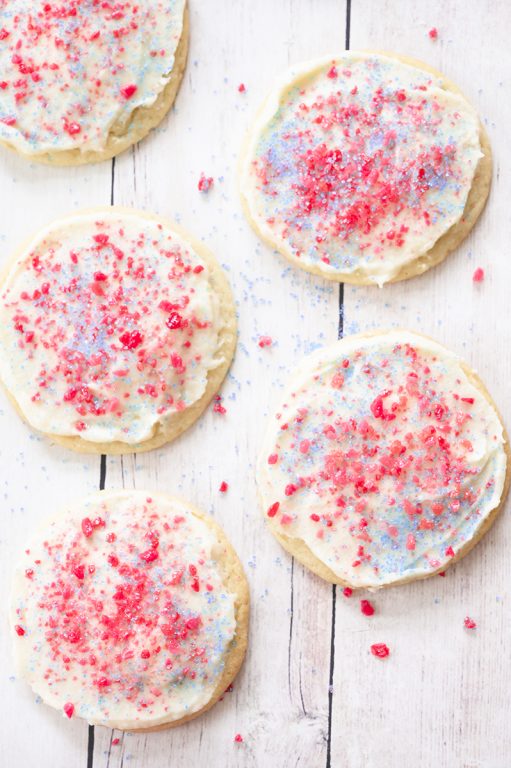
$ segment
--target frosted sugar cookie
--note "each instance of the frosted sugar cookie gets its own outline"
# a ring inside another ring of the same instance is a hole
[[[30,543],[15,574],[12,599],[15,655],[20,674],[43,700],[69,717],[79,716],[93,723],[123,729],[150,729],[178,725],[203,713],[219,699],[240,669],[247,643],[249,600],[247,581],[237,556],[218,524],[186,503],[160,493],[117,491],[100,493],[69,506],[42,529]]]
[[[0,283],[0,378],[19,411],[30,425],[74,450],[104,453],[150,450],[174,439],[197,419],[218,389],[228,369],[236,343],[235,309],[226,277],[215,259],[204,247],[162,219],[129,209],[107,208],[78,213],[49,225],[19,251]]]
[[[473,108],[454,85],[425,64],[391,54],[368,52],[348,52],[295,67],[279,80],[267,98],[249,134],[241,156],[240,185],[245,213],[259,235],[297,266],[335,281],[378,285],[418,275],[443,260],[469,232],[485,205],[491,180],[491,155],[487,136]]]
[[[60,165],[73,165],[104,160],[121,152],[142,138],[163,119],[175,99],[186,63],[188,40],[188,16],[185,0],[142,0],[138,2],[107,3],[94,0],[69,0],[65,3],[29,2],[25,0],[0,0],[0,142],[33,160]]]
[[[323,579],[348,586],[374,588],[425,577],[441,571],[467,553],[492,524],[507,494],[509,479],[507,438],[491,398],[476,374],[455,354],[422,335],[402,330],[350,336],[312,355],[297,369],[269,428],[259,466],[259,490],[270,529],[284,547]]]

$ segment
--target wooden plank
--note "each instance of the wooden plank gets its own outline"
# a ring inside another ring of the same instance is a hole
[[[310,347],[336,339],[338,289],[295,270],[260,244],[242,217],[236,186],[237,156],[245,129],[276,74],[290,63],[343,46],[345,12],[343,0],[325,0],[320,14],[314,0],[294,0],[279,4],[265,0],[255,3],[191,3],[191,49],[188,69],[173,115],[153,137],[116,162],[114,202],[155,210],[176,220],[207,243],[227,269],[236,296],[240,319],[240,339],[236,360],[222,393],[228,413],[222,417],[210,410],[193,429],[172,446],[150,454],[108,461],[107,486],[152,487],[183,495],[215,515],[237,547],[251,582],[252,618],[249,658],[233,689],[208,715],[179,729],[158,734],[116,736],[121,742],[113,747],[109,730],[95,728],[94,768],[121,766],[128,758],[141,768],[167,765],[171,754],[173,765],[260,766],[270,760],[276,766],[325,764],[328,703],[329,631],[332,589],[295,565],[266,532],[256,498],[253,470],[266,414],[292,366]],[[215,186],[208,195],[201,195],[196,188],[201,173],[215,178]],[[259,349],[259,335],[270,335],[275,341],[273,348]],[[226,495],[217,492],[222,479],[230,485]],[[235,745],[234,734],[241,733],[245,742]],[[240,95],[238,85],[243,82],[248,90]]]
[[[64,722],[60,713],[34,702],[36,698],[25,684],[15,679],[8,622],[8,598],[13,567],[31,531],[43,519],[68,500],[98,489],[99,458],[71,453],[32,433],[21,421],[2,391],[0,395],[0,433],[2,437],[0,449],[2,508],[3,523],[0,535],[0,593],[2,597],[0,612],[0,677],[3,693],[0,699],[0,719],[4,725],[4,737],[0,741],[0,764],[62,768],[85,767],[87,745],[87,725],[81,721]],[[108,203],[110,195],[110,163],[78,169],[54,168],[34,165],[2,148],[0,155],[0,185],[3,207],[0,229],[0,269],[16,247],[38,228],[73,209]]]
[[[358,600],[339,598],[337,609],[333,720],[337,728],[332,744],[332,766],[363,766],[367,768],[393,768],[397,765],[479,768],[504,768],[509,765],[511,743],[507,713],[511,669],[509,652],[511,626],[506,611],[511,595],[508,561],[511,536],[507,511],[471,554],[445,576],[379,593],[373,599],[378,613],[370,620],[360,614]],[[508,232],[511,165],[506,151],[511,110],[506,95],[510,87],[511,53],[507,37],[511,19],[511,6],[506,2],[482,2],[398,0],[353,0],[351,20],[351,47],[393,50],[426,60],[457,82],[479,110],[488,129],[495,153],[495,179],[487,210],[471,236],[443,265],[412,281],[378,289],[345,287],[345,324],[347,333],[383,326],[406,326],[427,333],[461,353],[482,375],[509,423],[511,392],[509,388],[511,328],[504,318],[508,308]],[[393,655],[383,663],[369,655],[369,644],[381,641],[387,642]],[[472,274],[477,265],[486,269],[486,280],[480,285],[473,285]],[[469,613],[479,624],[474,634],[463,629],[463,618]],[[432,27],[438,27],[438,40],[434,43],[427,34]]]
[[[480,768],[508,768],[511,743],[506,715],[510,677],[509,644],[511,631],[505,608],[511,598],[506,553],[511,541],[505,515],[472,554],[445,577],[387,591],[372,598],[378,613],[370,620],[359,614],[358,600],[337,597],[330,760],[326,751],[332,590],[291,561],[266,532],[256,503],[253,469],[265,416],[295,361],[314,345],[331,342],[337,334],[337,288],[291,269],[259,243],[242,218],[235,187],[235,163],[243,130],[275,75],[289,63],[344,47],[345,0],[302,0],[200,3],[192,1],[192,46],[190,62],[174,113],[154,135],[115,163],[115,202],[151,209],[180,220],[192,232],[203,237],[229,271],[239,304],[241,337],[236,362],[223,392],[228,412],[224,418],[210,412],[174,445],[147,455],[108,460],[107,486],[151,487],[179,493],[212,512],[224,526],[243,558],[252,586],[253,612],[249,658],[233,692],[207,716],[178,730],[148,735],[125,735],[96,728],[93,766],[154,768],[208,763],[212,766],[330,766],[334,768],[393,768],[398,765]],[[481,372],[506,417],[511,407],[509,346],[511,331],[506,323],[507,215],[511,176],[506,157],[510,52],[506,36],[511,18],[511,6],[504,0],[429,0],[351,0],[351,47],[386,48],[419,57],[440,68],[460,85],[485,116],[495,152],[495,181],[488,209],[472,236],[444,265],[414,281],[381,290],[345,288],[345,331],[352,332],[382,325],[405,325],[430,334],[461,352]],[[31,435],[0,394],[0,422],[4,525],[0,540],[0,590],[6,596],[14,560],[30,528],[62,501],[98,488],[100,459],[71,454]],[[36,167],[4,151],[0,158],[0,183],[4,201],[0,263],[28,232],[72,208],[109,203],[111,164],[73,170]],[[0,672],[4,685],[0,714],[7,736],[0,744],[0,764],[66,768],[87,765],[87,726],[81,722],[63,723],[59,714],[33,702],[33,694],[13,679],[5,600],[1,607]],[[382,640],[392,648],[392,657],[381,664],[369,655],[369,644]],[[214,191],[200,196],[196,184],[202,171],[216,178]],[[486,282],[475,288],[470,278],[476,266],[486,268]],[[256,340],[263,333],[275,338],[274,347],[260,351]],[[479,622],[471,636],[461,626],[467,612]],[[217,492],[222,479],[230,484],[225,497]],[[436,25],[439,41],[432,42],[426,32]],[[246,739],[242,745],[232,743],[237,731]],[[245,96],[236,91],[241,81],[248,87]]]

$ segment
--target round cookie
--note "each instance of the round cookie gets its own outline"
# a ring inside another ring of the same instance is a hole
[[[150,450],[175,439],[197,419],[220,387],[229,367],[236,345],[236,319],[232,295],[223,270],[205,247],[165,220],[137,211],[115,207],[76,213],[48,226],[18,251],[0,282],[0,379],[19,412],[32,427],[73,450],[108,454]]]
[[[77,165],[110,159],[140,140],[159,124],[174,102],[186,66],[189,18],[185,0],[157,0],[129,1],[118,6],[73,0],[64,7],[38,1],[35,5],[23,0],[0,1],[0,143],[35,161],[55,165]]]
[[[478,376],[456,355],[426,336],[401,330],[349,336],[312,355],[296,370],[269,427],[258,468],[258,487],[268,525],[282,546],[316,574],[330,582],[357,588],[377,588],[426,577],[442,571],[465,555],[490,527],[508,495],[510,458],[507,437],[494,403]]]
[[[491,183],[492,163],[488,138],[477,115],[456,86],[423,62],[383,52],[345,52],[340,55],[302,64],[281,77],[265,101],[246,140],[240,160],[240,190],[245,214],[258,235],[295,265],[331,280],[356,284],[379,284],[411,278],[438,264],[467,236],[485,205]]]
[[[161,493],[136,491],[101,492],[73,504],[39,530],[25,552],[13,578],[12,617],[15,656],[19,673],[43,700],[69,717],[80,716],[90,723],[126,730],[152,730],[179,725],[205,712],[218,701],[238,672],[246,652],[249,609],[248,585],[240,561],[219,525],[186,503]]]

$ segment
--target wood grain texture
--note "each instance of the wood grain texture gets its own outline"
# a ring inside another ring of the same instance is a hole
[[[30,691],[13,677],[5,604],[13,561],[30,527],[62,501],[98,488],[100,477],[99,457],[74,455],[32,435],[1,396],[0,417],[4,525],[0,534],[0,678],[2,682],[0,764],[48,768],[187,768],[205,764],[212,768],[409,768],[510,768],[511,738],[507,724],[511,628],[507,612],[511,599],[507,560],[511,539],[506,512],[483,542],[445,577],[392,589],[373,598],[378,613],[370,619],[361,615],[356,598],[348,600],[292,561],[265,530],[255,497],[254,464],[266,419],[291,368],[306,351],[336,339],[338,324],[338,287],[294,269],[259,243],[242,217],[236,186],[236,157],[244,131],[276,74],[291,63],[344,48],[347,0],[190,0],[191,46],[187,71],[173,112],[149,138],[112,163],[78,169],[34,167],[6,151],[0,155],[0,182],[5,211],[0,224],[1,263],[29,231],[75,208],[112,202],[144,208],[177,220],[208,245],[228,271],[238,305],[240,337],[235,363],[222,392],[227,413],[224,417],[209,410],[195,426],[172,445],[142,456],[111,457],[106,464],[106,487],[156,488],[183,496],[215,516],[239,552],[250,581],[253,604],[249,656],[232,692],[205,717],[173,731],[150,734],[123,734],[96,727],[92,745],[85,722],[64,722],[59,714],[35,702]],[[419,279],[384,289],[345,287],[345,333],[401,324],[429,334],[458,351],[481,373],[510,427],[511,330],[506,322],[511,163],[508,148],[511,4],[501,0],[351,0],[351,47],[385,48],[424,59],[453,79],[482,113],[495,153],[495,178],[488,208],[468,241],[441,266]],[[387,641],[393,655],[383,663],[369,655],[370,643]],[[201,171],[216,180],[208,196],[196,190]],[[486,281],[475,287],[470,278],[476,266],[486,268]],[[462,629],[466,613],[479,623],[474,634]],[[263,350],[256,345],[260,335],[271,335],[276,344]],[[439,40],[432,43],[426,32],[438,26]],[[230,484],[226,495],[217,491],[222,479]],[[335,639],[331,656],[332,621],[335,617]],[[233,743],[236,732],[243,734],[243,744]],[[243,96],[236,90],[242,81],[248,90]]]
[[[506,649],[511,641],[509,559],[511,540],[508,508],[472,553],[441,577],[400,587],[375,596],[376,615],[369,620],[360,614],[358,605],[340,597],[337,604],[333,721],[343,724],[344,739],[339,736],[332,741],[332,766],[392,768],[397,765],[445,768],[505,768],[510,765],[511,739],[507,723],[511,662]],[[511,6],[505,2],[407,2],[352,0],[351,48],[383,48],[419,58],[438,68],[458,84],[480,112],[495,153],[494,184],[487,209],[466,242],[443,263],[419,279],[379,290],[345,287],[345,332],[365,331],[380,326],[403,326],[426,333],[462,354],[481,375],[509,425],[511,402],[509,385],[511,329],[506,321],[509,265],[507,251],[511,165],[506,138],[511,111],[505,94],[510,86],[511,58],[506,31],[511,21]],[[369,654],[369,645],[375,642],[387,642],[392,654],[384,663]],[[475,286],[471,276],[478,265],[485,269],[486,281]],[[477,621],[477,630],[469,633],[462,625],[467,613]],[[438,41],[431,41],[427,32],[437,26]]]
[[[344,5],[338,1],[325,3],[327,14],[317,15],[313,0],[275,4],[268,0],[256,3],[191,4],[191,43],[189,66],[172,118],[145,144],[116,162],[114,196],[116,204],[136,204],[172,217],[204,240],[227,270],[239,309],[239,343],[236,359],[222,392],[228,413],[223,417],[209,411],[197,425],[168,449],[108,462],[107,487],[147,485],[179,493],[212,513],[224,527],[246,567],[252,592],[251,631],[247,661],[230,694],[205,717],[178,730],[146,736],[116,734],[122,742],[112,747],[110,732],[97,728],[95,735],[94,768],[118,768],[129,759],[138,766],[165,766],[170,754],[174,765],[259,766],[270,753],[277,766],[325,764],[326,758],[329,647],[330,589],[293,564],[266,533],[255,495],[254,465],[261,440],[265,416],[292,363],[310,347],[336,338],[337,291],[294,270],[259,244],[242,216],[237,190],[237,154],[245,129],[275,74],[291,62],[317,53],[326,42],[332,49],[344,43]],[[210,195],[198,194],[197,183],[202,172],[216,180]],[[259,335],[271,335],[276,346],[261,351],[257,343]],[[226,495],[217,492],[222,479],[230,485]],[[245,738],[241,746],[233,741],[236,732]],[[247,88],[245,96],[237,91],[241,81]],[[312,31],[308,37],[300,33],[304,26]],[[215,54],[211,53],[213,29]]]
[[[87,751],[87,724],[78,721],[64,723],[60,714],[41,704],[34,704],[35,697],[26,685],[15,680],[8,623],[8,601],[11,577],[15,560],[25,544],[28,533],[39,521],[71,497],[97,490],[99,478],[99,458],[70,453],[33,434],[22,422],[2,391],[0,395],[0,482],[2,497],[2,524],[0,537],[0,676],[2,691],[0,698],[0,720],[2,724],[2,737],[0,741],[0,765],[47,766],[54,765],[58,768],[85,768]],[[16,246],[39,228],[53,219],[76,208],[110,203],[110,164],[78,169],[50,168],[30,163],[7,150],[0,152],[0,186],[3,209],[0,225],[0,269]]]

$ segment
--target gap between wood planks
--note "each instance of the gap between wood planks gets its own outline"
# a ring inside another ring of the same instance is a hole
[[[328,719],[326,768],[331,768],[332,715],[333,699],[333,685],[335,654],[335,631],[337,586],[332,584],[332,602],[330,648],[328,699]],[[294,593],[294,558],[291,560],[291,586],[289,640],[288,651],[288,679],[289,691],[291,691],[291,653],[293,630]],[[344,333],[344,283],[339,283],[338,310],[338,339],[342,338]],[[92,724],[88,726],[87,768],[93,768],[94,756],[95,728]],[[346,4],[345,29],[345,49],[349,51],[350,45],[351,10],[352,0],[345,0]],[[102,453],[100,461],[100,468],[99,489],[104,491],[106,483],[106,455]],[[110,206],[114,206],[115,164],[115,156],[112,160],[111,175]]]
[[[335,660],[335,644],[336,612],[337,584],[332,584],[332,601],[331,624],[330,647],[329,681],[328,690],[328,720],[327,743],[326,768],[331,768],[332,725],[333,699],[334,691],[333,687]],[[338,322],[338,339],[342,338],[344,334],[344,284],[340,282],[339,287]],[[346,0],[345,33],[345,49],[349,51],[350,47],[351,18],[352,0]]]
[[[88,729],[87,758],[87,768],[93,768],[95,735],[95,727],[89,724]],[[107,459],[106,455],[102,454],[100,458],[99,490],[104,490],[106,485]],[[114,194],[115,172],[115,156],[112,160],[111,171],[110,200],[110,205],[114,206]]]

